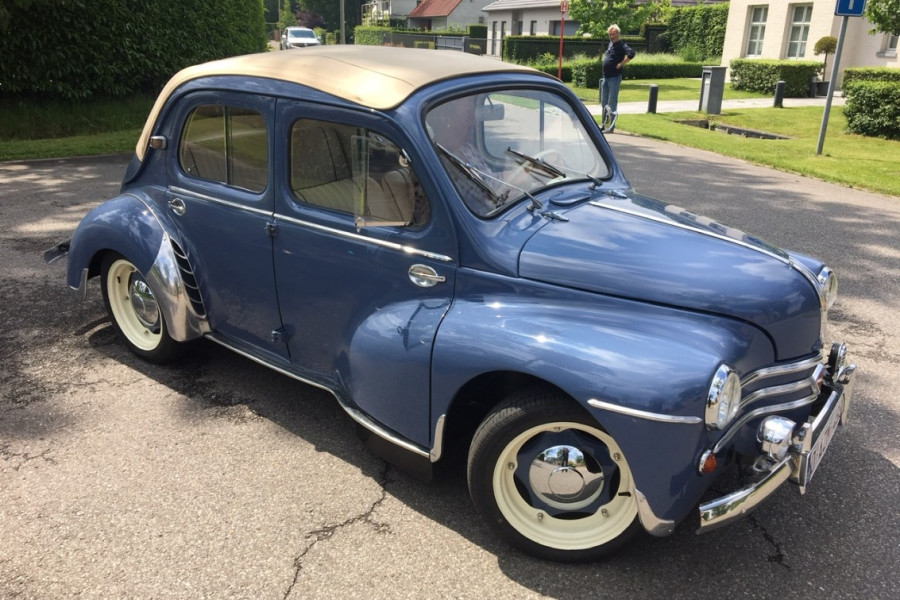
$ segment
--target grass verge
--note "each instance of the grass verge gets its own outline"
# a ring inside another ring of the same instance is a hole
[[[705,150],[785,171],[857,188],[900,197],[900,142],[867,137],[848,133],[842,107],[832,107],[821,156],[816,153],[823,112],[823,107],[773,108],[724,111],[721,115],[692,112],[657,114],[620,115],[617,125],[618,130]],[[772,140],[751,138],[680,124],[677,120],[708,119],[712,122],[788,136],[790,139]]]

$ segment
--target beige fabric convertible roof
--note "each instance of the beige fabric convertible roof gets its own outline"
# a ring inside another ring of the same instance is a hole
[[[416,90],[434,82],[461,75],[481,73],[520,72],[540,73],[533,69],[463,52],[370,46],[333,45],[301,49],[245,55],[202,64],[186,68],[172,77],[160,94],[148,118],[136,149],[137,157],[142,160],[161,108],[176,89],[188,81],[203,77],[222,75],[236,75],[274,79],[306,85],[352,102],[376,109],[389,109],[397,106]]]

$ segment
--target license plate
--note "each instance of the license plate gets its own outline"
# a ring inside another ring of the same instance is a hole
[[[817,438],[809,452],[807,460],[807,471],[805,485],[810,482],[816,469],[820,463],[834,435],[840,424],[844,405],[846,398],[842,395],[821,429]]]

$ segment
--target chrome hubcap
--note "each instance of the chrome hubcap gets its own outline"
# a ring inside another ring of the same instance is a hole
[[[137,319],[148,329],[155,332],[159,327],[159,309],[158,304],[152,292],[146,282],[137,275],[133,275],[129,287],[128,295],[131,306]]]
[[[610,484],[617,473],[617,468],[605,445],[594,437],[583,432],[569,429],[558,432],[543,432],[525,443],[517,454],[515,476],[524,499],[533,507],[546,510],[550,515],[577,518],[595,513],[599,508],[610,500]]]

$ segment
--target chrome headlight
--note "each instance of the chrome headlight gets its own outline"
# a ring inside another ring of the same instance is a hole
[[[825,305],[825,309],[829,310],[836,301],[838,292],[838,282],[837,277],[833,271],[828,267],[823,267],[816,278],[821,287],[824,298]]]
[[[722,364],[718,368],[712,379],[708,393],[705,414],[705,420],[707,428],[713,430],[720,430],[726,427],[737,414],[740,407],[741,395],[741,388],[740,379],[735,371],[729,366]]]

